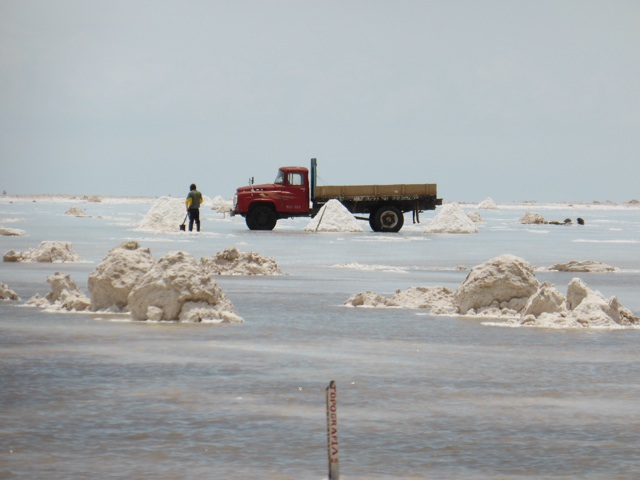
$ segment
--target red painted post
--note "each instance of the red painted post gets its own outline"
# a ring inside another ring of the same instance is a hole
[[[338,444],[337,402],[337,393],[335,381],[332,380],[326,390],[327,416],[328,459],[329,463],[329,480],[339,480]]]

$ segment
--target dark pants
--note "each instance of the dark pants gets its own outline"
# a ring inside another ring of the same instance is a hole
[[[195,222],[197,229],[198,233],[200,230],[200,224],[199,209],[190,209],[192,208],[188,209],[189,219],[189,231],[192,231],[194,222]]]

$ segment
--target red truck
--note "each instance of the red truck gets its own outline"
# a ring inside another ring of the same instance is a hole
[[[437,198],[437,184],[358,185],[342,186],[317,186],[317,159],[311,159],[310,175],[306,167],[281,167],[273,184],[251,185],[237,188],[231,215],[243,215],[250,230],[272,230],[279,219],[297,217],[314,217],[323,205],[332,199],[339,200],[352,214],[368,214],[368,218],[356,217],[368,221],[373,231],[380,232],[398,232],[404,224],[404,212],[413,212],[414,223],[419,221],[419,213],[426,210],[434,210],[438,205],[442,205],[442,199]]]

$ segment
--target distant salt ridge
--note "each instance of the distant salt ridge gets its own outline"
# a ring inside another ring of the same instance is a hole
[[[333,265],[332,268],[347,269],[366,271],[381,271],[392,272],[407,273],[407,268],[397,267],[386,265],[372,265],[362,264],[355,262],[340,264]]]
[[[360,224],[341,202],[335,199],[331,199],[319,210],[317,214],[308,224],[304,230],[310,232],[362,232],[364,231]]]
[[[9,194],[5,196],[0,196],[0,204],[33,202],[54,203],[95,203],[118,204],[153,204],[160,196],[108,195],[51,194],[50,194]],[[488,203],[481,208],[493,205],[499,209],[508,209],[521,208],[534,205],[541,209],[551,209],[582,208],[598,210],[611,210],[640,209],[640,200],[634,199],[619,202],[594,200],[590,202],[586,201],[546,201],[526,200],[520,201],[516,200],[506,203],[497,204],[489,197],[480,203],[463,201],[457,201],[461,205],[480,208],[480,204]],[[232,201],[225,199],[228,204]]]
[[[5,197],[0,197],[0,203],[24,203],[26,202],[35,203],[39,202],[56,204],[63,203],[95,203],[118,204],[144,204],[153,203],[158,197],[142,196],[118,196],[84,195],[62,194],[24,194],[20,195],[8,195]]]

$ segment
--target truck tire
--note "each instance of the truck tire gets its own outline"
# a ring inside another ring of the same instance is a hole
[[[371,229],[375,232],[379,232],[381,227],[377,220],[376,212],[374,212],[370,214],[369,218],[369,222]]]
[[[249,210],[246,216],[246,224],[250,230],[273,230],[277,222],[277,218],[274,210],[270,206],[264,205],[259,205]]]
[[[373,222],[370,218],[370,224],[374,231],[385,232],[397,232],[402,228],[404,221],[404,215],[398,208],[392,205],[387,205],[379,208],[373,216]]]

